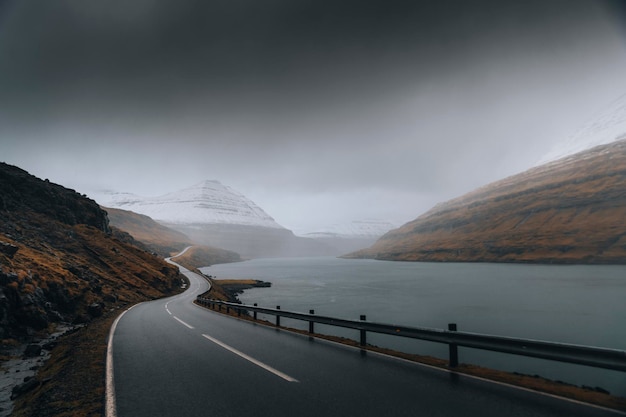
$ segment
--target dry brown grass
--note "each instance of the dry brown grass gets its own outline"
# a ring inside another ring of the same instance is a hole
[[[183,255],[175,256],[172,260],[190,270],[196,270],[199,268],[209,266],[214,264],[236,262],[241,261],[240,256],[234,252],[222,249],[212,247],[196,245],[187,250]]]
[[[372,247],[348,256],[355,257],[410,261],[446,261],[581,263],[626,263],[626,173],[626,140],[587,152],[586,158],[577,158],[531,170],[489,185],[461,197],[437,206],[415,220],[385,235]]]
[[[4,300],[1,304],[3,345],[15,346],[20,342],[30,342],[38,333],[45,334],[59,322],[73,322],[88,323],[86,328],[64,337],[52,353],[52,357],[37,375],[38,387],[19,398],[13,416],[93,416],[102,414],[104,370],[104,353],[106,349],[106,337],[112,319],[121,308],[134,303],[179,292],[182,278],[177,268],[143,249],[128,235],[109,228],[107,217],[97,204],[72,190],[38,179],[15,167],[0,163],[0,241],[14,246],[18,250],[0,251],[1,288]]]
[[[13,258],[2,257],[0,261],[5,272],[17,272],[18,282],[9,284],[19,287],[21,293],[26,293],[30,290],[26,283],[26,279],[33,285],[46,290],[50,290],[55,287],[63,288],[70,299],[81,300],[77,305],[77,313],[81,313],[88,304],[114,298],[118,302],[132,302],[149,297],[158,297],[173,290],[180,282],[177,268],[134,246],[121,242],[112,236],[85,225],[65,226],[44,219],[37,227],[49,237],[50,243],[33,239],[25,239],[17,241],[0,232],[0,239],[14,244],[20,248]]]
[[[65,336],[60,339],[59,344],[53,351],[51,357],[39,371],[36,377],[40,382],[40,387],[18,398],[12,416],[19,417],[37,416],[42,417],[100,417],[104,415],[105,373],[105,363],[107,343],[107,335],[111,325],[119,311],[117,309],[76,332]]]
[[[170,256],[180,251],[187,246],[192,244],[191,239],[182,233],[166,227],[158,223],[149,217],[144,215],[138,214],[131,211],[102,207],[107,212],[111,225],[120,229],[128,233],[135,239],[145,244],[150,248],[163,256]]]

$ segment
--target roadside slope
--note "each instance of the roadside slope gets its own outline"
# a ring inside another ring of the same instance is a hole
[[[0,349],[2,354],[13,355],[16,347],[24,343],[37,343],[59,324],[81,325],[46,350],[52,349],[52,357],[29,385],[30,391],[17,398],[13,416],[73,415],[100,415],[104,382],[103,361],[106,335],[111,319],[122,308],[138,302],[180,292],[182,276],[176,267],[135,245],[132,236],[110,227],[106,214],[93,200],[61,186],[39,179],[16,167],[0,162],[0,299]]]

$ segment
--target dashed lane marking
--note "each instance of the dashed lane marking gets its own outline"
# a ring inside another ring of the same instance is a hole
[[[194,329],[194,327],[192,326],[180,319],[175,316],[172,316],[173,318],[182,324],[190,329]]]
[[[298,380],[252,357],[208,335],[202,333],[202,336],[216,344],[250,362],[256,365],[289,382],[299,382]]]

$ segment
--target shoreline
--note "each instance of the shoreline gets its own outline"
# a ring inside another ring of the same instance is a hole
[[[255,288],[269,288],[272,286],[271,282],[249,279],[220,279],[210,278],[212,282],[220,287],[225,291],[229,298],[229,301],[237,303],[242,303],[238,298],[238,295],[242,294],[245,290]]]

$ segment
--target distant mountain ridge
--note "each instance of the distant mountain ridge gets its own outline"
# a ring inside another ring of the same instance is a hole
[[[363,220],[356,220],[348,223],[336,224],[319,230],[314,232],[303,234],[307,237],[317,237],[360,238],[364,238],[379,237],[395,227],[393,224],[386,221],[370,219]]]
[[[626,139],[597,147],[532,169],[480,188],[463,196],[438,205],[416,219],[384,235],[371,247],[351,254],[346,257],[414,261],[529,262],[560,263],[626,263]]]
[[[347,223],[333,225],[315,232],[305,234],[302,236],[321,242],[335,250],[334,255],[339,256],[373,244],[379,238],[395,226],[388,222],[380,220],[367,219],[354,221]]]

